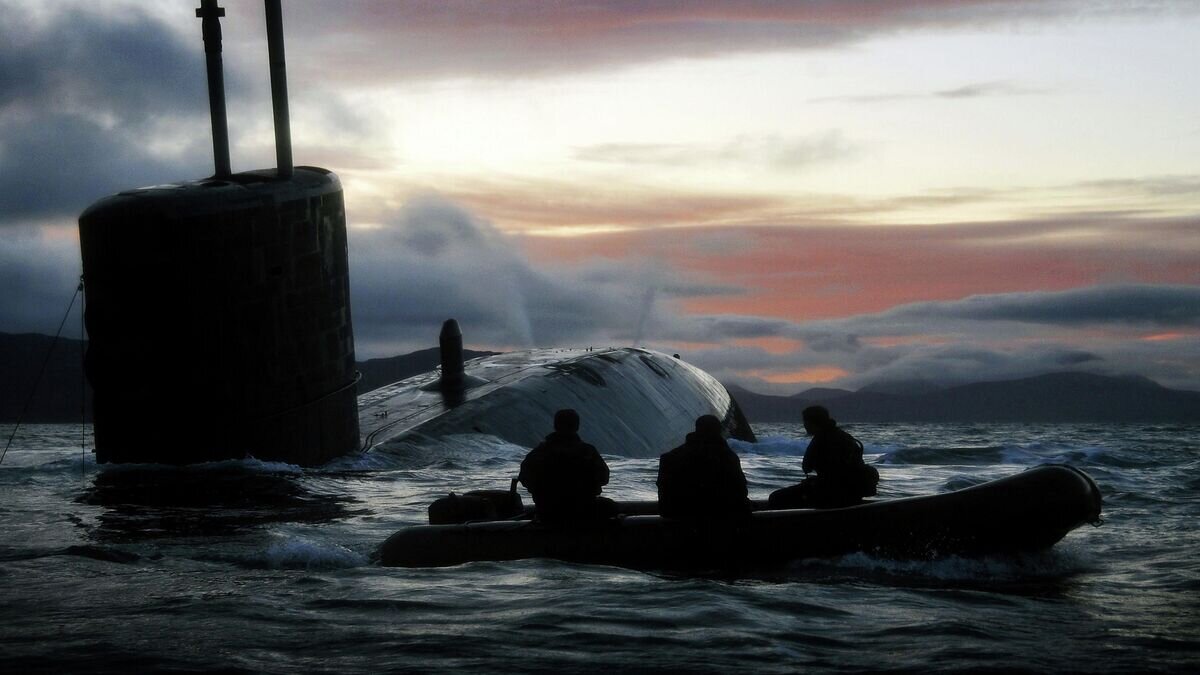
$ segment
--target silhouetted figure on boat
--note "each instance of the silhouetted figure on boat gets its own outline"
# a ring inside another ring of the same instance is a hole
[[[576,410],[564,409],[556,413],[554,419],[554,431],[525,457],[521,464],[519,480],[528,490],[536,506],[537,519],[548,524],[560,524],[600,519],[616,515],[616,504],[610,500],[599,496],[609,479],[609,468],[594,446],[582,441],[579,436],[580,418]]]
[[[704,415],[696,420],[695,431],[687,435],[685,443],[661,456],[657,482],[660,514],[665,517],[707,519],[736,517],[748,514],[750,510],[747,494],[747,483],[738,456],[729,447],[723,435],[720,421],[714,415]]]
[[[812,406],[805,409],[802,414],[805,430],[812,437],[801,464],[806,477],[800,484],[777,490],[769,495],[769,506],[773,509],[800,508],[837,508],[861,503],[863,497],[875,495],[879,474],[874,468],[863,462],[863,444],[838,426],[827,409],[821,406]]]

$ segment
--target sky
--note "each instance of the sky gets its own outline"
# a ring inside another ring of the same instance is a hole
[[[283,3],[296,163],[336,171],[345,189],[358,358],[389,356],[435,345],[442,320],[457,317],[469,347],[500,350],[556,346],[641,346],[678,354],[726,382],[769,394],[918,380],[946,385],[1065,371],[1145,375],[1166,386],[1200,390],[1200,2],[897,0],[686,2],[287,1]],[[195,2],[0,1],[0,331],[54,333],[80,274],[77,215],[96,199],[127,188],[206,177],[213,171],[202,41]],[[238,172],[275,165],[262,3],[224,0],[224,58],[233,169]]]

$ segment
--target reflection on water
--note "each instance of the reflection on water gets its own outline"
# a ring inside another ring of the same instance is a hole
[[[88,537],[103,542],[127,542],[159,538],[227,535],[274,523],[324,523],[364,513],[366,509],[353,509],[358,500],[346,495],[318,493],[302,484],[303,474],[285,475],[249,471],[235,463],[225,467],[200,470],[174,467],[120,468],[101,471],[76,500],[80,503],[104,507]]]

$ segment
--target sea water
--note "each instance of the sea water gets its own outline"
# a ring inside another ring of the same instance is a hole
[[[1103,526],[1078,528],[1048,552],[1014,557],[899,562],[862,555],[800,560],[744,578],[678,575],[540,560],[472,564],[440,569],[388,569],[372,563],[372,553],[396,528],[425,522],[427,504],[450,491],[507,487],[526,449],[480,435],[400,445],[311,469],[250,459],[178,468],[150,465],[97,467],[80,445],[91,438],[80,426],[23,426],[0,469],[0,672],[398,672],[667,671],[721,672],[1030,670],[1123,673],[1133,671],[1195,672],[1200,666],[1200,425],[865,425],[850,426],[881,475],[879,499],[952,491],[1048,462],[1079,466],[1095,478],[1104,494]],[[799,425],[758,425],[759,444],[735,443],[755,498],[798,480],[806,441]],[[608,456],[613,478],[605,493],[618,500],[653,499],[657,459]]]

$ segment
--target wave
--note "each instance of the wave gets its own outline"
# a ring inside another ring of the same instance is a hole
[[[874,557],[865,553],[856,553],[834,558],[796,560],[788,566],[791,575],[829,574],[880,575],[889,578],[943,582],[955,582],[1012,583],[1056,579],[1092,570],[1096,567],[1087,549],[1067,542],[1060,542],[1054,549],[1022,554],[973,557],[952,556],[930,560],[901,560]]]
[[[808,439],[795,439],[784,437],[762,437],[755,444],[734,439],[729,439],[729,445],[738,455],[792,456],[803,456],[808,444]]]
[[[0,464],[0,482],[17,484],[41,477],[48,476],[78,477],[95,471],[98,465],[91,458],[85,459],[77,455],[69,457],[65,457],[34,463],[21,464],[13,462],[11,454],[2,466]]]
[[[912,465],[974,465],[983,466],[999,464],[1033,465],[1051,462],[1057,463],[1078,464],[1092,460],[1101,449],[1066,450],[1056,453],[1048,453],[1032,448],[996,445],[990,446],[938,447],[917,446],[909,447],[890,445],[864,445],[864,455],[869,463],[897,466]],[[754,443],[731,440],[730,444],[739,455],[748,456],[783,457],[801,457],[805,454],[809,439],[796,439],[784,437],[765,437]]]
[[[78,544],[59,549],[21,549],[7,551],[0,555],[0,561],[5,562],[34,560],[58,556],[76,557],[120,564],[128,564],[141,560],[142,556],[117,547],[86,544]]]
[[[304,468],[292,464],[259,460],[252,457],[240,460],[230,460],[184,465],[149,463],[99,464],[91,457],[70,456],[64,457],[60,456],[56,459],[30,464],[12,466],[7,463],[0,468],[0,484],[20,484],[45,478],[94,479],[101,477],[120,479],[124,477],[141,476],[158,476],[168,480],[185,480],[189,477],[197,481],[204,481],[216,476],[249,475],[277,476],[282,475],[300,475],[304,473]]]
[[[318,542],[302,538],[289,538],[272,544],[259,554],[245,561],[253,566],[256,562],[263,566],[273,569],[293,569],[316,570],[343,569],[363,566],[369,564],[368,557],[339,544]]]
[[[882,453],[878,463],[889,465],[1007,465],[1030,466],[1048,463],[1066,464],[1080,466],[1110,466],[1121,467],[1146,466],[1158,463],[1155,458],[1131,459],[1128,454],[1103,447],[1073,447],[1061,445],[1036,443],[1025,445],[1005,445],[950,447],[930,447],[926,446],[904,447]]]
[[[519,462],[529,452],[529,448],[513,444],[491,435],[473,434],[456,434],[435,438],[417,435],[410,435],[373,448],[369,452],[333,460],[318,470],[331,472],[411,469],[440,465],[447,468],[477,467],[481,465],[506,465]]]
[[[261,460],[251,456],[243,459],[231,459],[181,465],[161,463],[126,463],[97,465],[94,461],[88,462],[89,466],[107,474],[155,472],[165,474],[218,474],[239,473],[300,475],[306,471],[299,465],[278,461]]]

